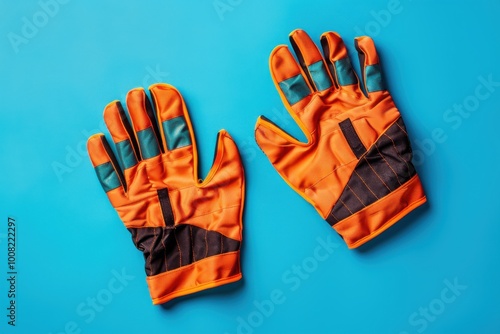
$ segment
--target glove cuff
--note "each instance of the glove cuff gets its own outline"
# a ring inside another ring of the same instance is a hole
[[[188,265],[179,268],[146,278],[153,304],[161,304],[169,301],[174,298],[237,281],[242,277],[240,266],[240,250],[237,251],[211,256]]]
[[[343,238],[349,248],[356,248],[372,239],[387,229],[411,211],[426,202],[426,197],[418,175],[415,175],[407,182],[394,191],[351,216],[336,223],[333,227]]]

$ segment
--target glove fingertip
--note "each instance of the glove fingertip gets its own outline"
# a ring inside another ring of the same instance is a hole
[[[103,146],[102,142],[106,140],[104,133],[98,133],[89,137],[87,141],[87,150],[89,154],[90,159],[94,167],[98,165],[108,161],[105,155],[103,155]]]

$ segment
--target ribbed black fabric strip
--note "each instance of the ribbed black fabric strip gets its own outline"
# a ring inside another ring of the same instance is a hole
[[[339,123],[340,128],[342,131],[351,149],[358,159],[367,151],[356,132],[349,118],[348,118],[343,121]]]
[[[207,235],[208,251],[208,256],[212,256],[221,253],[221,241],[220,241],[222,236],[221,234],[213,231],[208,231]]]
[[[334,208],[336,209],[332,211],[327,220],[330,219],[334,222],[330,224],[332,224],[338,222],[339,220],[349,216],[352,213],[339,201],[338,201]]]
[[[349,210],[354,213],[355,212],[366,206],[361,200],[357,194],[349,187],[346,187],[345,191],[344,189],[345,195],[345,199],[343,204],[348,207]]]
[[[411,162],[412,156],[412,151],[406,131],[406,127],[404,123],[402,117],[394,124],[396,125],[391,127],[386,131],[385,135],[390,138],[391,142],[396,149],[397,153],[403,160],[407,162]],[[407,168],[406,172],[409,177],[416,174],[414,167],[411,163],[406,164]]]
[[[161,244],[162,247],[158,250],[161,252],[162,250],[164,253],[162,258],[167,262],[166,270],[171,270],[177,268],[181,265],[181,257],[179,241],[177,239],[177,235],[174,233],[175,229],[158,227],[154,229],[158,230],[161,236],[162,243]],[[144,254],[145,259],[147,259],[146,254]],[[160,271],[151,271],[154,272],[162,272]],[[147,275],[153,275],[152,273]]]
[[[395,190],[400,186],[400,182],[397,177],[393,170],[387,162],[386,164],[385,156],[386,152],[381,151],[379,154],[378,146],[378,142],[372,146],[371,154],[367,154],[364,158],[367,162],[378,178],[378,180],[382,183],[381,188],[387,188],[391,191]],[[378,140],[380,141],[384,140],[384,137]],[[380,194],[377,191],[376,194]],[[400,162],[403,164],[405,162]]]
[[[193,262],[192,251],[191,234],[189,230],[189,226],[183,225],[185,226],[181,225],[173,230],[176,236],[176,240],[179,246],[180,252],[180,258],[181,266],[187,265]]]
[[[174,225],[174,218],[167,188],[157,190],[157,192],[165,224],[168,227],[173,227]]]
[[[404,124],[401,118],[389,128],[366,153],[360,160],[356,167],[339,199],[332,209],[330,214],[326,220],[332,225],[340,221],[359,211],[395,190],[408,181],[416,174],[415,170],[411,162],[412,156],[411,149]]]
[[[195,261],[202,259],[206,257],[207,251],[206,236],[208,231],[203,229],[197,228],[191,226],[191,231],[190,233],[192,237],[193,256]]]
[[[156,275],[163,272],[185,266],[210,256],[236,251],[240,249],[240,241],[229,238],[216,231],[209,231],[193,225],[183,225],[176,225],[175,228],[165,227],[129,228],[135,245],[139,250],[143,252],[146,263],[146,274],[149,276]]]
[[[369,151],[371,152],[361,159],[358,163],[355,170],[356,174],[373,192],[376,197],[380,198],[386,195],[390,192],[390,188],[383,183],[383,178],[376,171],[370,163],[373,163],[373,159],[370,159],[373,152]],[[356,187],[350,184],[351,180],[349,180],[349,186]],[[378,153],[377,151],[376,156],[379,157]]]
[[[362,180],[360,176],[356,173],[353,173],[350,180],[350,185],[349,185],[356,193],[356,194],[366,206],[374,202],[378,199],[376,194],[371,189],[366,181]]]

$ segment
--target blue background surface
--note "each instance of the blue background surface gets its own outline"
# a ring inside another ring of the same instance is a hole
[[[500,1],[478,0],[473,2],[402,0],[394,7],[394,1],[260,1],[219,0],[227,6],[225,12],[217,12],[212,1],[67,1],[48,16],[38,1],[0,1],[0,134],[1,138],[0,239],[0,333],[449,333],[500,333],[500,270],[498,196],[498,123],[500,119],[500,43]],[[269,75],[268,55],[276,45],[288,42],[288,34],[295,28],[304,28],[317,42],[322,31],[338,31],[352,52],[352,39],[359,34],[370,34],[376,42],[389,88],[408,126],[414,150],[420,153],[417,167],[430,201],[360,250],[350,250],[316,212],[279,177],[253,140],[253,127],[259,114],[264,114],[297,136],[304,138],[283,107]],[[175,85],[186,99],[196,131],[203,175],[209,171],[217,130],[227,128],[239,146],[246,166],[247,198],[244,218],[243,281],[186,297],[165,306],[152,306],[146,286],[142,255],[134,247],[127,232],[100,187],[83,147],[89,134],[101,131],[103,106],[115,99],[123,100],[127,91],[138,86],[147,86],[160,80]],[[16,218],[18,243],[17,327],[7,326],[6,238],[8,217]],[[335,244],[332,253],[318,261],[314,251],[326,241]],[[448,109],[465,104],[472,112],[459,116]],[[123,271],[128,278],[118,285],[112,278]],[[24,28],[26,21],[39,23],[35,31]],[[99,296],[104,303],[92,309],[91,301]],[[263,302],[280,293],[279,304]],[[109,292],[110,281],[121,288]],[[489,77],[498,85],[484,86]],[[302,267],[303,274],[294,273],[294,266]],[[443,134],[433,139],[434,130]],[[56,173],[55,166],[66,168]]]

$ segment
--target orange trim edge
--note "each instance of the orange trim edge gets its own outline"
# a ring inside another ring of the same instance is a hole
[[[150,276],[146,278],[152,300],[154,305],[165,303],[175,298],[237,281],[242,277],[240,266],[240,251],[211,256],[186,266],[185,266],[153,276]]]
[[[357,248],[383,232],[413,210],[426,202],[426,197],[418,175],[416,175],[411,179],[393,192],[353,215],[332,226],[343,238],[350,249]]]

